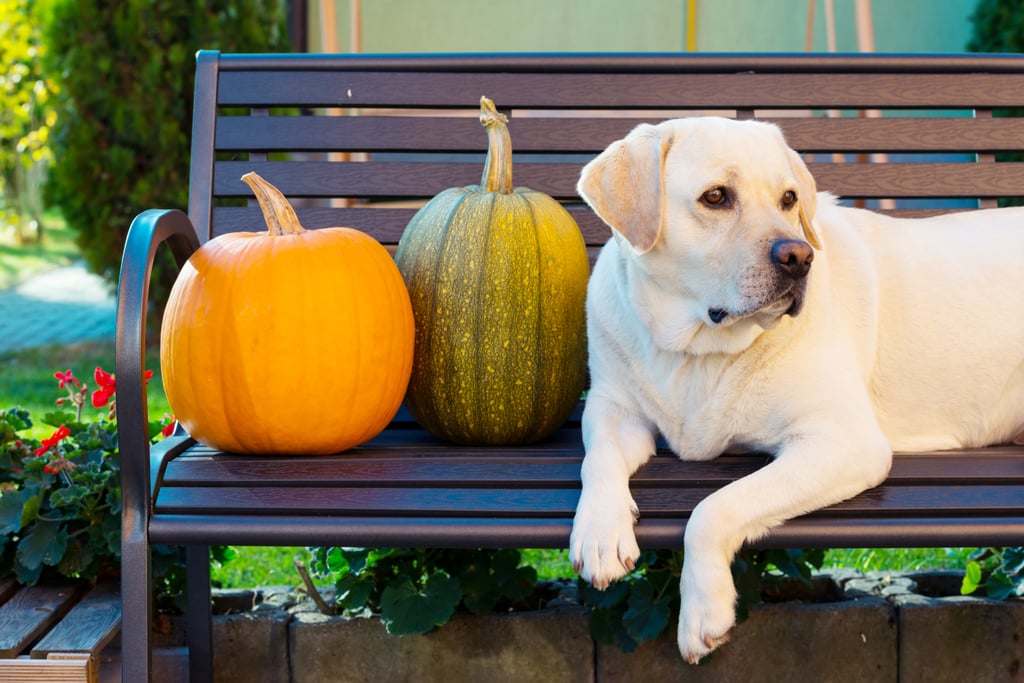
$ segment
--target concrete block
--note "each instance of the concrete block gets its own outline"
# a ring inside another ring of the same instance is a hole
[[[250,683],[257,680],[266,683],[290,683],[288,624],[293,617],[283,610],[257,610],[242,613],[222,615],[215,618],[213,630],[214,676],[217,683]]]
[[[589,683],[594,680],[594,647],[585,610],[577,608],[508,615],[458,616],[442,628],[427,635],[390,636],[377,619],[348,619],[307,613],[297,614],[290,627],[293,681],[297,683],[402,682],[485,683]]]
[[[813,604],[780,603],[751,607],[749,618],[734,628],[731,639],[702,664],[696,666],[685,663],[679,654],[674,631],[654,642],[643,643],[634,653],[624,653],[614,646],[599,645],[597,683],[625,683],[641,679],[707,682],[726,682],[764,680],[787,681],[832,681],[876,683],[897,680],[897,636],[893,609],[886,600],[870,597],[859,600]]]
[[[993,683],[1024,680],[1024,602],[998,602],[972,598],[918,599],[901,602],[899,611],[900,683],[934,683],[970,681],[985,681]]]

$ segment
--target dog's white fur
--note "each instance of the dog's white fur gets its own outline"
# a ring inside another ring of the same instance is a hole
[[[707,460],[729,450],[762,450],[775,454],[771,464],[713,493],[697,506],[687,524],[678,641],[682,656],[695,662],[723,642],[734,622],[735,593],[729,567],[736,550],[785,520],[850,497],[884,480],[893,450],[945,449],[1007,442],[1024,431],[1024,210],[1004,209],[966,212],[925,219],[900,219],[837,205],[830,195],[818,193],[808,169],[770,123],[694,117],[640,126],[585,166],[577,189],[613,231],[592,272],[587,305],[592,383],[583,417],[583,487],[572,530],[570,557],[582,576],[600,588],[628,573],[639,553],[632,525],[638,512],[629,492],[628,478],[653,455],[658,432],[684,460]],[[816,246],[804,285],[786,279],[771,262],[771,245],[781,238]]]

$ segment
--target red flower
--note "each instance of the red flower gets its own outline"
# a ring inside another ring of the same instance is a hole
[[[54,447],[61,441],[70,435],[70,431],[65,425],[61,425],[50,437],[46,438],[41,441],[42,446],[34,450],[35,456],[41,456]]]
[[[170,436],[174,433],[177,422],[175,417],[173,415],[169,417],[169,422],[164,427],[161,431],[162,436],[166,438]]]
[[[99,388],[92,393],[92,403],[94,407],[98,408],[106,406],[111,398],[116,392],[116,379],[114,375],[103,370],[98,365],[94,372],[94,379]]]
[[[102,368],[97,366],[94,372],[94,379],[99,388],[92,393],[92,403],[95,408],[105,407],[116,392],[116,376],[103,370]],[[146,370],[143,377],[146,385],[153,375],[153,370]]]
[[[54,377],[58,380],[59,389],[64,389],[66,385],[73,385],[77,387],[80,386],[80,382],[74,377],[71,369],[69,369],[65,372],[59,372],[54,373]]]

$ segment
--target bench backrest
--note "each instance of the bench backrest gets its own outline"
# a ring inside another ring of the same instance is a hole
[[[239,177],[254,169],[299,204],[299,216],[305,227],[350,226],[365,230],[387,245],[395,245],[413,212],[440,190],[479,183],[487,137],[478,120],[480,95],[488,95],[509,117],[515,163],[514,182],[558,197],[573,212],[590,246],[597,247],[608,238],[608,229],[579,201],[574,188],[583,164],[639,123],[706,113],[771,120],[781,125],[791,146],[803,153],[822,190],[873,206],[920,213],[992,205],[1001,197],[1024,196],[1024,163],[1002,162],[1002,153],[1024,151],[1024,119],[993,116],[994,111],[1024,106],[1024,58],[1017,56],[865,56],[563,55],[509,56],[227,55],[203,50],[198,57],[189,214],[203,240],[228,231],[264,229],[252,195]]]

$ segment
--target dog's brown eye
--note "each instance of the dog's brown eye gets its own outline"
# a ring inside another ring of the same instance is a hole
[[[782,197],[782,204],[783,208],[790,208],[796,203],[797,197],[796,193],[791,190],[785,192]]]
[[[703,193],[701,199],[705,204],[715,206],[720,206],[727,203],[728,197],[725,188],[719,187],[715,187]]]

